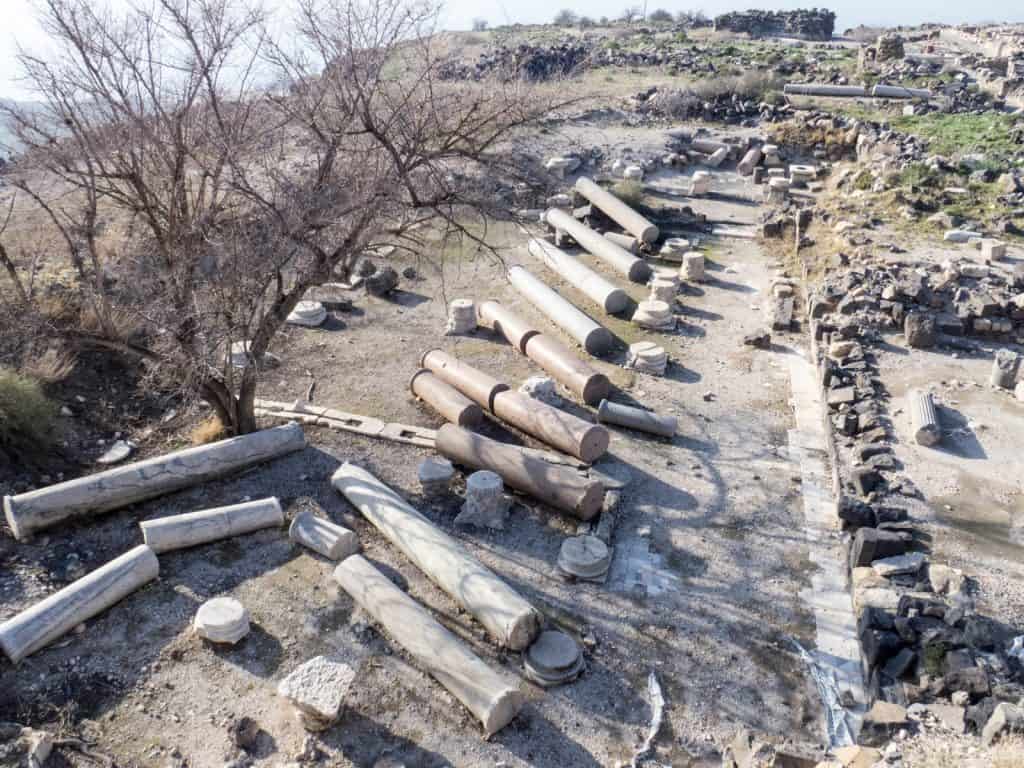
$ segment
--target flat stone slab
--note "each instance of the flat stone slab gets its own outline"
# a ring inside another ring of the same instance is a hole
[[[524,669],[531,680],[545,687],[568,682],[578,677],[584,666],[582,654],[578,644],[571,636],[559,631],[546,631],[541,633],[524,655]]]
[[[916,574],[926,562],[924,553],[912,552],[901,555],[879,559],[872,562],[871,567],[878,576],[888,577],[905,574]]]
[[[250,632],[249,613],[238,600],[228,597],[218,597],[207,601],[199,608],[194,619],[193,626],[200,637],[215,643],[235,644]]]
[[[585,535],[568,538],[564,541],[561,547],[558,559],[558,567],[567,574],[584,579],[596,579],[606,575],[611,559],[609,548],[602,540],[595,536]]]
[[[130,442],[122,440],[118,440],[103,454],[96,460],[98,464],[107,465],[118,463],[128,458],[134,450],[135,446]]]
[[[286,322],[290,324],[308,327],[316,327],[322,324],[327,316],[326,310],[320,302],[304,300],[299,302],[287,317]]]
[[[316,731],[323,730],[338,720],[348,691],[355,677],[355,670],[348,664],[335,656],[318,656],[302,664],[280,682],[277,689],[278,694],[286,699],[296,708],[301,722],[307,730]]]

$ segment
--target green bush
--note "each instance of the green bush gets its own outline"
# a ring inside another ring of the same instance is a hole
[[[46,396],[38,382],[28,377],[7,369],[0,368],[0,451],[10,455],[26,457],[37,455],[51,444],[55,427],[56,407]]]
[[[641,203],[643,195],[643,185],[639,182],[635,180],[623,180],[616,183],[612,190],[616,197],[631,206],[636,206]]]

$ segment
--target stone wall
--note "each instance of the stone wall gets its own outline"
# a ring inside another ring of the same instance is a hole
[[[835,13],[826,9],[802,9],[791,11],[775,11],[753,10],[727,13],[714,18],[714,29],[748,34],[752,37],[762,37],[780,35],[795,36],[810,40],[830,41],[834,32]]]

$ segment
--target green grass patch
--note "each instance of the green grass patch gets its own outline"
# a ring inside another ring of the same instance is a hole
[[[55,404],[47,398],[38,382],[14,371],[0,368],[0,451],[18,457],[36,457],[51,444],[55,429],[57,410]]]
[[[946,155],[982,153],[987,161],[997,166],[1010,157],[1024,149],[1016,140],[1016,135],[1024,124],[1017,116],[997,113],[974,114],[940,114],[935,113],[919,116],[895,116],[888,121],[894,130],[915,135],[928,140],[931,150],[939,154]]]

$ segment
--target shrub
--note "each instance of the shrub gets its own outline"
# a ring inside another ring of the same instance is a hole
[[[643,194],[643,185],[639,182],[635,180],[622,180],[615,184],[612,191],[622,201],[631,206],[636,207],[641,203]]]
[[[72,372],[78,359],[73,351],[66,349],[49,348],[43,354],[25,361],[21,367],[21,372],[37,381],[49,384],[54,384],[65,380]]]
[[[198,446],[217,441],[227,436],[225,427],[217,415],[212,415],[202,421],[191,430],[190,437],[191,441],[194,446]]]
[[[673,17],[671,13],[664,9],[658,9],[651,11],[648,15],[648,21],[655,23],[672,23]]]
[[[577,23],[578,17],[576,13],[568,9],[563,9],[556,14],[554,18],[554,25],[565,27],[574,25]]]
[[[8,369],[0,368],[0,451],[12,456],[19,456],[24,458],[37,456],[51,444],[55,427],[56,407],[44,394],[39,383],[29,377]]]

